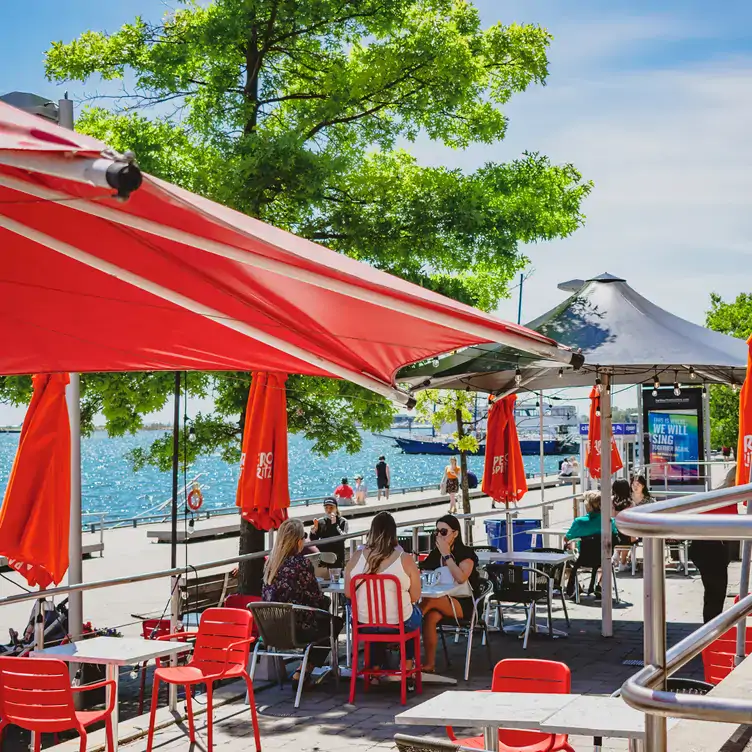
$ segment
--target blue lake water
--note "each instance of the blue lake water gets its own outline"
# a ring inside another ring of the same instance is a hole
[[[301,436],[289,435],[289,479],[291,499],[329,495],[345,475],[352,481],[355,474],[362,474],[371,490],[375,488],[375,465],[380,454],[385,455],[390,466],[393,488],[439,483],[448,457],[404,454],[388,439],[364,432],[362,451],[352,455],[340,450],[325,458],[311,453],[311,443]],[[106,512],[111,517],[130,517],[151,509],[171,495],[171,475],[149,467],[134,473],[126,457],[128,451],[136,447],[146,447],[160,436],[159,432],[143,431],[131,436],[111,439],[102,431],[82,440],[82,500],[84,512]],[[202,482],[207,485],[204,495],[204,505],[208,509],[234,505],[239,467],[225,463],[219,456],[200,457],[188,470],[188,478],[203,472]],[[18,434],[0,434],[0,490],[4,492],[18,442]],[[483,457],[469,457],[469,467],[481,478],[483,466]],[[539,471],[539,458],[525,457],[525,467],[531,474]],[[546,457],[546,473],[556,472],[560,461],[559,457]]]

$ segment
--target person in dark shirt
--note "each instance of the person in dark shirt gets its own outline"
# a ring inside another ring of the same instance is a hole
[[[262,589],[262,599],[268,602],[287,603],[327,610],[331,607],[329,598],[322,593],[311,563],[304,557],[305,534],[302,522],[296,518],[283,521],[276,535],[273,549],[265,564]],[[335,634],[338,635],[344,623],[340,617],[302,611],[296,614],[296,635],[301,642],[313,642],[329,635],[332,621]],[[324,665],[328,656],[327,650],[310,650],[308,664],[309,670]],[[301,678],[298,671],[293,677],[294,682]]]
[[[383,454],[379,459],[375,467],[377,479],[377,486],[378,492],[377,497],[377,501],[381,499],[382,493],[384,493],[385,499],[389,500],[390,478],[390,470]]]
[[[328,538],[341,536],[348,532],[348,521],[339,514],[337,500],[332,497],[327,497],[324,501],[325,516],[314,520],[310,536],[311,541],[316,541]],[[319,543],[315,545],[320,552],[333,552],[337,557],[337,561],[334,567],[343,568],[345,559],[345,541],[328,543]]]

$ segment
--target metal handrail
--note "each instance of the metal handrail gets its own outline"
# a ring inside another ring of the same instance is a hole
[[[54,597],[71,593],[129,584],[157,579],[182,576],[187,574],[232,565],[240,562],[263,558],[271,553],[270,549],[243,555],[238,554],[227,558],[191,565],[121,577],[50,588],[42,592],[31,591],[8,596],[0,597],[0,607],[21,602],[37,600],[41,597]],[[344,541],[364,537],[368,531],[360,531],[312,542],[312,545]],[[576,494],[524,507],[521,511],[525,511],[578,498],[582,495]],[[498,515],[505,512],[499,508],[494,510],[467,514],[456,515],[458,519],[472,519]],[[436,516],[397,523],[401,527],[418,527],[429,522],[435,522]]]
[[[750,547],[748,541],[752,540],[752,503],[748,504],[747,515],[712,514],[702,516],[688,513],[708,511],[752,498],[752,483],[740,486],[715,490],[643,505],[625,510],[615,517],[617,528],[625,534],[644,538],[646,580],[644,584],[645,615],[645,667],[622,685],[622,696],[629,705],[646,713],[646,752],[667,752],[666,717],[746,723],[752,713],[752,701],[666,692],[666,679],[673,672],[701,653],[703,649],[752,612],[752,596],[748,595]],[[665,538],[687,538],[697,540],[744,539],[739,602],[667,650],[666,645],[665,578],[662,563]],[[737,630],[737,661],[744,656],[744,630]]]

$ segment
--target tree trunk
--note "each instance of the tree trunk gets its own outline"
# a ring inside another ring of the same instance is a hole
[[[263,558],[240,562],[238,590],[240,594],[249,595],[261,595],[261,591],[264,562]],[[263,551],[265,543],[265,536],[264,531],[258,529],[241,517],[241,527],[239,549],[240,555]]]
[[[462,500],[462,508],[464,514],[470,514],[471,510],[467,474],[467,453],[461,449],[460,454],[461,484]],[[462,410],[457,407],[456,412],[457,432],[458,440],[460,440],[465,436],[464,423],[462,417]],[[472,520],[465,520],[465,542],[469,545],[473,544],[472,533],[473,524]]]

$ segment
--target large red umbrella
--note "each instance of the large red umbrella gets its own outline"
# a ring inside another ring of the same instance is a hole
[[[241,460],[241,469],[235,505],[241,508],[241,515],[258,529],[265,530],[277,529],[286,518],[290,503],[288,482],[287,421],[285,382],[287,376],[254,371],[246,411]]]
[[[492,498],[494,502],[502,502],[506,504],[511,501],[515,503],[522,498],[527,491],[527,480],[515,421],[514,410],[517,395],[509,395],[503,398],[495,400],[490,406],[487,423],[486,448],[482,488],[483,492]]]
[[[64,371],[253,370],[341,377],[407,403],[409,396],[394,389],[394,375],[401,366],[478,342],[501,342],[550,360],[568,363],[582,359],[547,337],[498,319],[147,175],[126,202],[114,197],[114,185],[124,195],[138,184],[138,172],[125,158],[112,154],[104,144],[0,103],[0,240],[3,262],[0,272],[0,374]]]
[[[747,370],[745,380],[740,394],[739,411],[739,428],[737,452],[736,456],[737,466],[736,485],[742,485],[751,482],[752,478],[752,356],[752,335],[747,342],[749,349]]]
[[[70,499],[70,430],[65,392],[69,378],[67,374],[38,374],[33,377],[33,395],[25,417],[18,448],[0,512],[0,553],[7,558],[10,565],[26,578],[29,584],[44,588],[61,582],[68,568],[69,507]]]
[[[585,463],[590,473],[591,477],[596,479],[601,477],[601,440],[600,393],[597,387],[593,387],[590,394],[591,401]],[[610,439],[611,461],[611,474],[615,473],[623,467],[622,461],[612,432]]]

